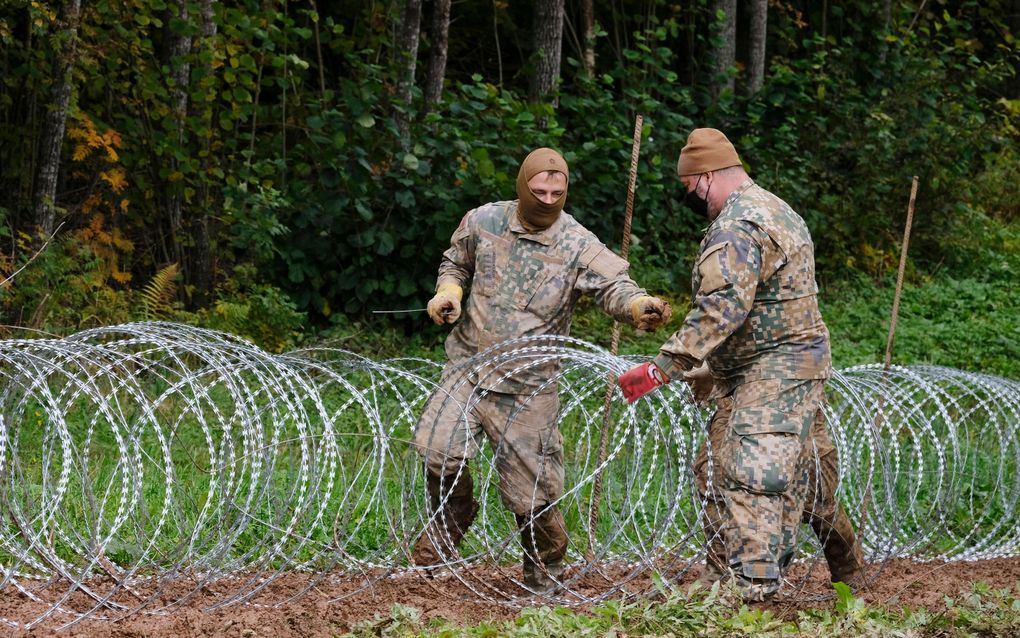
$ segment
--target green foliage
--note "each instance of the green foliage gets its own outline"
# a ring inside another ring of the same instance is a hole
[[[23,326],[52,334],[61,335],[88,328],[140,320],[166,320],[200,324],[242,336],[270,351],[278,352],[294,347],[307,329],[305,314],[297,311],[293,301],[277,288],[257,281],[254,268],[239,264],[232,275],[217,288],[215,303],[193,314],[183,311],[174,297],[176,264],[163,267],[141,290],[134,290],[112,278],[106,259],[96,253],[95,245],[77,234],[56,239],[26,268],[16,275],[0,298],[0,306],[5,324]],[[23,236],[20,240],[28,244],[31,239]]]
[[[1020,332],[1014,319],[1020,311],[1012,273],[1018,272],[1014,252],[1013,256],[1002,254],[985,262],[989,274],[999,272],[1001,278],[990,276],[985,279],[957,278],[947,273],[936,277],[911,279],[905,282],[896,328],[892,361],[901,364],[929,363],[1020,379]],[[843,284],[822,292],[820,299],[823,313],[832,337],[834,366],[839,367],[881,361],[885,351],[894,291],[894,280],[887,279],[877,288],[867,281]]]
[[[623,16],[612,3],[595,2],[597,66],[590,78],[567,46],[559,91],[550,104],[525,101],[528,51],[504,44],[525,40],[527,5],[459,6],[441,103],[426,110],[417,91],[408,105],[392,99],[405,56],[392,42],[399,6],[362,0],[306,6],[246,1],[215,3],[211,26],[194,0],[185,15],[163,1],[131,0],[83,4],[69,131],[58,201],[70,232],[88,229],[100,215],[109,243],[95,241],[67,271],[105,270],[119,278],[109,288],[126,292],[128,281],[149,281],[166,262],[180,264],[180,302],[208,306],[234,289],[279,289],[317,329],[360,322],[371,310],[422,307],[432,291],[436,264],[462,214],[485,202],[516,197],[512,182],[525,152],[544,144],[561,150],[573,167],[568,209],[612,247],[620,245],[634,115],[644,115],[631,259],[649,287],[685,295],[691,256],[704,223],[681,205],[682,191],[672,168],[689,130],[699,125],[726,129],[755,179],[789,201],[809,222],[816,242],[819,278],[825,283],[859,276],[883,282],[896,267],[900,228],[913,174],[921,177],[911,254],[918,277],[950,270],[958,280],[986,281],[987,256],[1002,254],[999,230],[1017,217],[1017,50],[1003,1],[952,0],[923,7],[894,3],[888,24],[871,3],[771,3],[767,71],[762,91],[750,96],[740,89],[747,70],[730,68],[739,90],[718,92],[707,56],[719,17],[708,3],[669,5],[651,1]],[[60,45],[55,11],[47,4],[19,2],[0,8],[0,44],[4,48],[0,108],[8,125],[0,133],[1,186],[12,196],[4,205],[2,271],[26,260],[14,237],[35,234],[31,192],[45,100],[55,81],[49,70]],[[240,323],[239,307],[190,308],[227,326]],[[46,315],[67,328],[115,318],[112,309],[95,316]],[[227,282],[238,264],[255,265],[244,284]],[[386,316],[409,331],[421,326],[411,314]],[[402,140],[394,121],[399,114],[410,120],[410,136]],[[433,43],[425,36],[419,56],[419,76]],[[45,322],[20,306],[17,321]],[[36,309],[41,295],[23,300]]]
[[[132,300],[127,290],[111,279],[107,261],[97,253],[95,245],[78,235],[71,235],[52,241],[29,266],[17,274],[0,297],[0,305],[5,323],[60,334],[71,331],[122,322],[130,316],[132,309]],[[29,255],[33,238],[21,234],[18,239],[23,248],[22,254]]]
[[[305,329],[305,314],[298,311],[293,301],[278,289],[270,285],[257,282],[253,277],[255,273],[251,266],[240,265],[235,268],[234,275],[223,282],[217,289],[214,303],[208,308],[201,310],[195,318],[201,325],[245,337],[261,347],[272,352],[281,352],[294,347]]]

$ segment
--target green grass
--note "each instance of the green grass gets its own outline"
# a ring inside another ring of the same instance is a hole
[[[356,623],[343,638],[366,638],[370,636],[438,638],[467,637],[547,638],[595,636],[696,636],[706,638],[753,636],[768,638],[819,638],[837,636],[848,638],[897,636],[905,638],[947,638],[1015,636],[1020,632],[1020,601],[1017,590],[995,590],[979,583],[958,600],[947,600],[945,612],[871,607],[852,595],[846,585],[838,584],[835,609],[816,609],[799,612],[795,619],[781,619],[771,611],[734,604],[732,595],[723,589],[692,589],[685,593],[675,592],[661,600],[643,600],[635,602],[607,601],[586,612],[548,607],[523,609],[517,619],[460,626],[443,619],[424,621],[420,610],[395,603],[388,617],[379,616]]]
[[[905,285],[897,320],[892,361],[899,364],[932,364],[1020,379],[1020,325],[1015,321],[1020,314],[1020,297],[1013,282],[957,279],[948,276]],[[894,285],[880,287],[843,286],[840,291],[820,296],[822,311],[831,333],[834,365],[840,367],[882,361],[885,352],[894,293]]]

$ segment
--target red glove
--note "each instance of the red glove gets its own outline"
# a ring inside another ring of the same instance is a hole
[[[646,394],[661,386],[669,383],[669,379],[663,371],[651,361],[635,366],[619,377],[618,383],[628,403],[632,403]]]

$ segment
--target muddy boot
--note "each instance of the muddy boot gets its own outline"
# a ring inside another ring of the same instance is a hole
[[[828,565],[832,582],[843,582],[856,591],[866,585],[865,567],[862,547],[845,512],[842,507],[837,507],[832,523],[820,518],[811,519],[811,525],[821,544]]]
[[[763,602],[767,601],[776,595],[780,588],[781,581],[772,579],[760,579],[748,578],[738,575],[733,582],[743,602]]]
[[[473,482],[470,474],[465,470],[459,476],[452,474],[442,479],[432,473],[426,472],[426,483],[429,499],[429,512],[431,517],[427,526],[416,542],[411,557],[412,564],[419,566],[435,566],[440,565],[456,557],[456,547],[462,539],[476,516],[479,506],[473,495]]]
[[[726,550],[719,527],[720,527],[723,513],[715,500],[707,499],[702,514],[702,524],[706,542],[706,557],[705,568],[701,576],[696,580],[701,586],[710,587],[716,582],[728,580],[730,574],[726,554]]]
[[[563,559],[565,555],[568,543],[564,518],[557,508],[537,508],[531,514],[515,515],[521,531],[520,536],[523,551],[523,582],[526,588],[537,594],[550,594],[560,590],[560,582],[564,569]]]

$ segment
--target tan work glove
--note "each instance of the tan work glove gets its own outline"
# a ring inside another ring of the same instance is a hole
[[[451,324],[458,319],[461,313],[461,300],[463,296],[463,290],[459,285],[451,283],[443,283],[438,288],[433,298],[427,303],[427,313],[436,325]]]
[[[672,316],[671,306],[665,301],[656,297],[643,295],[635,298],[631,303],[631,313],[635,326],[642,330],[655,330],[668,323]]]
[[[693,397],[698,405],[703,405],[710,399],[714,389],[715,384],[713,375],[707,363],[704,363],[698,367],[683,373],[683,378],[687,381],[690,386]]]

